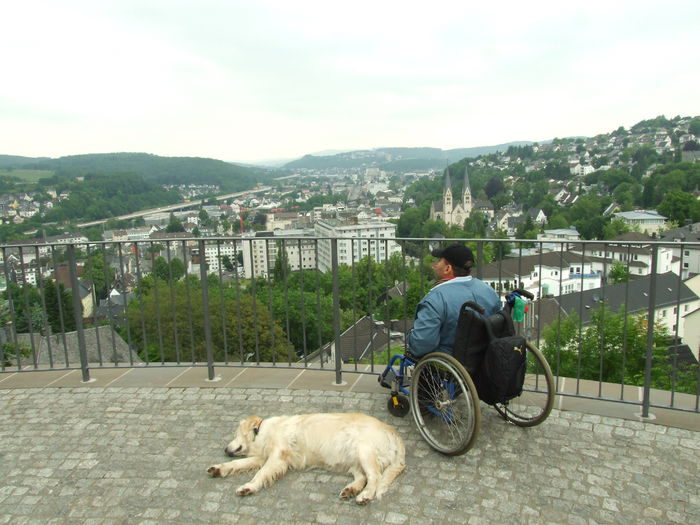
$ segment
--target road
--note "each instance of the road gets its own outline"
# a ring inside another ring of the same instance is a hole
[[[89,227],[99,225],[104,223],[111,219],[122,220],[126,220],[157,213],[165,213],[190,207],[199,206],[199,201],[189,201],[146,210],[143,210],[124,215],[104,219],[81,223],[77,224],[79,228]],[[216,195],[215,200],[222,201],[230,198],[234,198],[250,194],[254,194],[268,191],[272,188],[268,186],[264,186],[249,190],[217,196]]]

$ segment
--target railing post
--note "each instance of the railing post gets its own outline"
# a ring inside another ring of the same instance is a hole
[[[205,243],[201,238],[198,242],[199,251],[200,273],[202,292],[203,309],[204,319],[204,331],[207,361],[208,375],[208,381],[215,381],[215,374],[213,360],[212,337],[209,305],[208,280],[207,268],[205,254]]]
[[[649,294],[649,308],[647,318],[647,341],[645,365],[645,370],[641,418],[649,418],[651,379],[651,373],[653,358],[655,308],[656,298],[657,270],[658,244],[652,244],[652,255],[651,274]]]
[[[340,329],[340,316],[339,293],[339,269],[338,267],[337,238],[330,239],[331,245],[332,288],[333,302],[333,316],[334,342],[335,356],[334,354],[335,364],[336,378],[335,385],[342,385],[342,370],[341,372],[342,359]]]
[[[80,295],[80,291],[77,273],[75,250],[74,244],[69,244],[67,248],[69,264],[69,271],[71,283],[74,315],[81,367],[82,375],[82,383],[90,382],[90,377],[82,318],[82,311]]]

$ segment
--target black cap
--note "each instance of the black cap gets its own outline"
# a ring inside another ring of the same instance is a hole
[[[435,257],[440,258],[444,258],[446,261],[454,266],[465,269],[469,269],[474,263],[474,257],[470,248],[460,244],[453,244],[441,249],[432,250],[431,254]]]

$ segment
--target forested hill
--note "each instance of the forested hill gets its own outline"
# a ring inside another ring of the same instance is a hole
[[[435,169],[444,168],[446,164],[455,162],[466,157],[474,157],[507,151],[510,146],[520,146],[534,144],[531,142],[513,142],[505,144],[490,146],[443,150],[439,148],[421,147],[391,147],[368,150],[360,150],[325,156],[306,155],[300,159],[287,163],[284,167],[288,169],[310,169],[357,168],[376,167],[388,171],[397,171]]]
[[[90,174],[132,173],[141,176],[144,180],[160,184],[212,184],[219,185],[222,191],[238,191],[251,188],[258,182],[267,182],[271,177],[265,169],[240,166],[215,159],[191,157],[165,157],[144,153],[110,153],[108,154],[90,154],[60,157],[55,159],[18,157],[4,155],[0,156],[0,168],[16,168],[52,171],[57,178],[68,178]]]

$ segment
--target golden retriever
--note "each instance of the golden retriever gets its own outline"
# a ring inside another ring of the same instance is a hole
[[[251,481],[237,488],[236,493],[241,496],[253,494],[263,488],[269,486],[289,469],[300,469],[323,467],[333,471],[349,472],[355,479],[340,492],[340,497],[345,499],[356,497],[357,504],[365,504],[375,498],[380,499],[394,480],[405,469],[405,449],[402,439],[394,428],[372,417],[357,413],[320,413],[313,414],[273,417],[265,419],[255,416],[249,416],[240,422],[234,438],[225,448],[226,455],[247,457],[208,467],[207,472],[211,477],[225,477],[232,473],[259,469]]]

